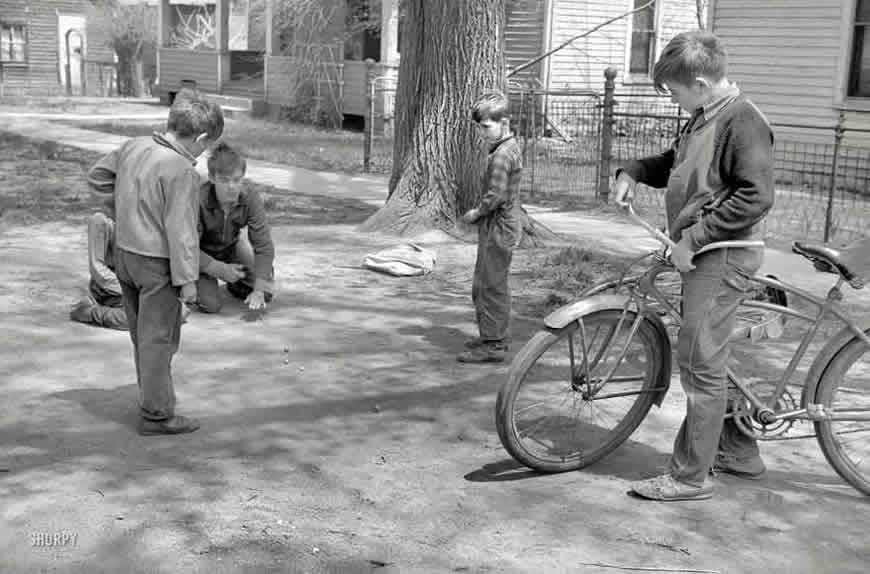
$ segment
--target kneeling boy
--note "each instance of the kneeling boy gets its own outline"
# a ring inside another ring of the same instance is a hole
[[[254,189],[244,189],[242,182],[246,169],[246,161],[238,152],[224,142],[212,149],[208,162],[209,181],[202,186],[200,197],[200,276],[197,283],[200,309],[208,313],[218,313],[223,306],[218,287],[218,279],[225,281],[230,294],[244,301],[251,310],[263,309],[272,297],[274,248],[262,198]],[[247,228],[247,242],[241,235],[242,228]]]

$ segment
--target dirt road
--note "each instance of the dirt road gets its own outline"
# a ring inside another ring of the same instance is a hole
[[[343,204],[346,225],[335,225],[327,204],[304,223],[276,228],[281,294],[265,316],[256,322],[235,304],[218,316],[194,315],[184,328],[182,346],[174,365],[181,412],[202,418],[204,428],[190,436],[146,439],[134,433],[136,389],[127,335],[68,322],[67,306],[84,291],[87,269],[83,231],[72,222],[13,228],[0,235],[0,312],[5,332],[0,350],[2,401],[0,408],[0,572],[499,572],[619,572],[589,563],[727,572],[864,573],[870,563],[867,503],[828,469],[812,439],[764,446],[770,477],[756,484],[725,477],[717,481],[717,498],[703,503],[646,504],[625,496],[628,482],[655,473],[666,461],[685,399],[675,383],[663,409],[655,409],[630,442],[604,461],[583,472],[541,477],[516,466],[500,447],[493,425],[493,402],[506,368],[462,366],[452,361],[463,337],[474,333],[468,288],[475,247],[448,241],[428,243],[438,251],[437,271],[427,278],[398,280],[357,269],[364,254],[395,243],[393,238],[356,234],[352,225],[372,208],[362,203],[356,208]],[[520,319],[515,326],[515,340],[524,342],[536,324]],[[63,546],[34,545],[57,533],[71,535]]]

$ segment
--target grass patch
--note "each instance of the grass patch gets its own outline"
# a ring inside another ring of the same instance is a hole
[[[248,158],[314,170],[359,174],[363,172],[363,145],[364,137],[362,133],[340,130],[332,130],[284,122],[278,122],[255,119],[237,120],[227,119],[223,138],[242,152]],[[77,122],[69,124],[76,127],[130,137],[146,135],[165,129],[165,122],[129,122],[113,121],[88,123]],[[391,157],[392,141],[384,138],[374,138],[372,160],[373,171],[384,173],[387,169],[387,159]]]
[[[101,157],[99,153],[48,142],[35,142],[19,135],[0,131],[0,200],[0,221],[4,226],[34,224],[51,221],[82,220],[92,213],[104,209],[105,197],[91,191],[86,182],[86,171]],[[296,193],[246,180],[247,189],[255,189],[263,197],[271,224],[348,224],[361,222],[376,209],[372,206],[357,200]]]
[[[0,192],[0,219],[5,224],[28,224],[49,221],[61,220],[97,210],[102,206],[102,198],[90,192],[85,179],[86,170],[101,156],[96,153],[50,142],[38,143],[17,135],[0,132],[0,178],[3,182]]]
[[[555,250],[550,248],[519,251],[515,253],[512,280],[516,285],[516,306],[519,313],[530,316],[542,316],[556,308],[575,299],[578,294],[592,285],[620,274],[633,258],[576,246],[569,246]]]

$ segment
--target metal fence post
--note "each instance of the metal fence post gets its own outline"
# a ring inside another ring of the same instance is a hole
[[[606,203],[608,199],[610,187],[610,179],[612,143],[613,113],[616,70],[612,66],[603,71],[606,79],[605,84],[601,132],[601,142],[598,179],[598,198]]]
[[[833,214],[833,205],[835,192],[836,188],[840,146],[845,132],[845,113],[841,110],[839,114],[837,126],[835,128],[835,136],[828,199],[826,211],[824,233],[824,242],[827,243],[831,237]]]
[[[370,168],[372,145],[372,140],[374,117],[374,91],[375,87],[374,76],[374,69],[375,63],[373,59],[369,58],[365,60],[366,66],[366,86],[367,102],[365,119],[364,138],[364,171],[369,172]]]
[[[531,128],[532,161],[531,168],[531,176],[530,197],[534,197],[536,188],[535,184],[536,178],[537,148],[537,103],[534,89],[531,85],[527,100],[530,106]]]

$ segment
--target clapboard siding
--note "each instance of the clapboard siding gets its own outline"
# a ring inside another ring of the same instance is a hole
[[[59,76],[58,31],[57,13],[86,15],[90,3],[85,0],[0,0],[0,20],[16,23],[23,23],[27,28],[27,62],[25,66],[7,66],[4,70],[4,92],[9,93],[23,93],[35,95],[57,94],[63,91]],[[110,61],[113,53],[106,46],[105,38],[100,37],[96,27],[91,26],[86,32],[86,60],[99,60]],[[86,85],[91,86],[98,84],[98,72],[95,67],[87,66]]]
[[[624,81],[626,54],[629,45],[627,19],[620,19],[576,42],[552,56],[550,64],[550,89],[602,89],[604,81],[603,71],[608,67],[614,67],[621,72],[617,81]],[[633,7],[632,0],[552,0],[553,6],[551,45],[555,46],[612,18],[619,16]],[[656,41],[660,50],[676,33],[697,28],[696,4],[695,0],[659,0],[659,34]],[[631,83],[632,91],[647,91],[652,89],[648,81]]]
[[[854,7],[850,0],[716,0],[712,30],[723,39],[729,52],[729,75],[759,106],[773,122],[831,126],[836,124],[841,104],[842,80],[838,75],[841,66],[847,67],[849,63],[840,61],[848,51],[843,49],[850,36],[849,29],[843,29],[844,9]],[[847,113],[846,127],[870,129],[870,113]],[[846,143],[869,143],[870,136],[846,132]],[[807,130],[805,136],[818,135],[816,131]]]
[[[183,79],[196,82],[197,88],[203,91],[214,93],[219,93],[219,88],[217,80],[218,60],[218,52],[211,50],[193,50],[173,48],[161,48],[159,52],[160,72],[160,85],[162,90],[169,91],[177,91],[181,87]]]

